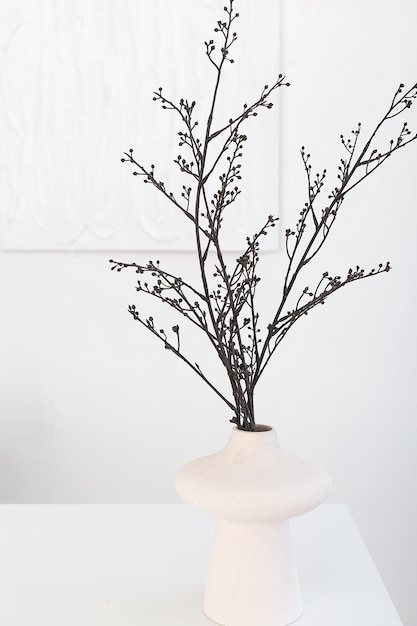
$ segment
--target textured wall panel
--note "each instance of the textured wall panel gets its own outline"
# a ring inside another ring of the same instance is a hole
[[[157,175],[177,197],[190,178],[182,178],[172,160],[177,156],[179,123],[175,116],[152,101],[152,92],[162,86],[166,95],[177,101],[182,97],[198,101],[197,116],[202,130],[215,74],[205,55],[203,41],[214,37],[213,28],[223,14],[223,0],[44,0],[0,0],[0,12],[0,248],[5,249],[173,249],[186,250],[193,246],[191,223],[175,211],[157,191],[131,175],[130,166],[120,162],[123,151],[134,147],[136,158],[146,166],[155,162]],[[278,0],[237,0],[241,17],[235,22],[239,37],[234,53],[236,65],[228,65],[221,105],[216,121],[219,125],[241,110],[242,104],[258,97],[265,83],[274,79],[279,70],[278,51]],[[246,236],[253,233],[269,213],[277,214],[278,184],[278,108],[248,122],[242,201],[231,208],[229,222],[225,226],[225,246],[238,249]],[[277,239],[272,237],[266,245],[274,248]]]

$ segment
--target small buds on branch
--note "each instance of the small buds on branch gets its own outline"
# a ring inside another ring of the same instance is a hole
[[[200,125],[195,118],[197,107],[195,99],[181,98],[178,103],[167,97],[161,87],[154,92],[152,100],[178,118],[181,127],[177,133],[179,152],[172,160],[183,176],[184,183],[179,191],[168,191],[164,181],[157,176],[155,164],[144,166],[136,160],[132,148],[121,159],[133,166],[133,174],[140,177],[180,211],[194,232],[199,277],[198,286],[161,266],[159,260],[138,264],[111,260],[111,269],[119,272],[128,268],[137,274],[136,292],[140,298],[169,307],[176,319],[164,326],[157,323],[153,315],[142,315],[133,304],[127,309],[133,318],[156,337],[166,349],[185,363],[217,394],[233,413],[231,420],[239,429],[255,430],[254,396],[256,385],[275,352],[294,324],[339,290],[359,281],[391,271],[389,262],[368,270],[354,264],[343,276],[323,271],[312,287],[306,286],[305,267],[317,257],[329,237],[345,200],[349,193],[395,153],[417,139],[405,120],[398,126],[398,116],[411,108],[417,97],[417,83],[407,89],[402,83],[396,91],[386,112],[368,136],[360,123],[347,133],[340,135],[341,157],[336,165],[332,183],[328,169],[313,170],[311,154],[302,146],[301,156],[306,182],[306,199],[292,225],[285,227],[284,279],[280,289],[274,284],[267,285],[275,307],[271,318],[264,322],[258,309],[258,286],[261,281],[259,267],[262,241],[276,225],[278,218],[270,214],[255,234],[247,237],[242,251],[233,261],[223,252],[222,241],[225,216],[232,220],[235,203],[241,198],[242,162],[247,139],[246,126],[247,120],[271,109],[278,88],[290,85],[282,74],[259,90],[258,96],[238,107],[237,111],[221,119],[218,110],[218,98],[232,59],[231,52],[236,41],[235,22],[239,16],[234,7],[234,0],[228,0],[221,17],[216,23],[213,37],[203,43],[213,77],[212,92],[205,123]],[[182,333],[185,321],[203,333],[214,350],[227,377],[230,394],[229,398],[206,376],[192,355],[192,345]],[[391,140],[381,139],[381,129],[393,128]]]

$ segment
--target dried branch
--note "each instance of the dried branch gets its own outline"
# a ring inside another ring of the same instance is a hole
[[[417,83],[407,90],[402,83],[396,91],[387,110],[365,141],[361,124],[345,135],[340,136],[342,155],[337,167],[335,186],[327,187],[328,169],[313,174],[310,154],[302,146],[301,157],[306,178],[306,200],[294,225],[285,229],[286,265],[282,287],[275,292],[275,311],[269,323],[263,324],[257,306],[257,289],[261,279],[258,272],[261,242],[278,221],[272,214],[256,234],[246,238],[246,247],[230,268],[223,253],[221,237],[224,217],[240,196],[241,165],[247,136],[243,129],[248,119],[273,106],[271,99],[279,87],[290,85],[281,73],[271,86],[265,85],[251,105],[244,104],[238,112],[213,129],[213,120],[227,65],[235,63],[230,54],[237,39],[234,24],[239,15],[234,8],[234,0],[228,0],[224,18],[216,22],[213,38],[204,42],[206,56],[213,71],[212,95],[208,115],[201,127],[194,117],[196,101],[183,98],[177,103],[165,95],[162,88],[154,92],[154,101],[178,117],[181,127],[178,133],[180,151],[173,161],[187,181],[179,195],[167,190],[164,182],[156,177],[154,164],[146,168],[134,158],[131,148],[121,160],[134,166],[133,174],[150,184],[185,217],[193,230],[201,285],[197,287],[161,267],[159,261],[142,264],[111,261],[113,270],[133,269],[141,276],[136,285],[136,292],[170,307],[176,314],[202,331],[215,351],[226,373],[230,385],[231,399],[223,395],[188,353],[189,347],[182,342],[180,324],[173,324],[169,332],[157,326],[152,316],[142,317],[133,304],[128,309],[134,319],[161,341],[165,347],[189,366],[233,411],[232,421],[241,429],[255,429],[254,389],[281,342],[296,322],[336,292],[350,284],[379,275],[390,270],[390,263],[380,264],[377,269],[366,270],[357,266],[348,270],[344,278],[323,272],[314,288],[299,288],[306,266],[315,259],[328,239],[347,195],[395,153],[417,139],[404,122],[382,150],[376,147],[381,131],[412,106],[417,97]]]

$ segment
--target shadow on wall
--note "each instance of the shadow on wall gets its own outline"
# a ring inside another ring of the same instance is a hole
[[[20,400],[13,406],[11,402],[4,404],[10,407],[8,415],[0,420],[0,502],[6,503],[21,502],[28,502],[41,501],[53,491],[51,483],[54,479],[55,474],[53,453],[54,429],[53,424],[33,417],[33,404],[24,409]],[[26,419],[20,416],[26,413],[30,416]]]

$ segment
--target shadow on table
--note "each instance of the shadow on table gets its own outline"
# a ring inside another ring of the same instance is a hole
[[[203,612],[202,606],[203,600],[201,590],[173,593],[169,595],[165,593],[158,597],[156,596],[150,597],[144,602],[142,601],[138,607],[138,624],[141,624],[143,617],[146,617],[146,626],[213,626],[214,622],[209,619]]]

